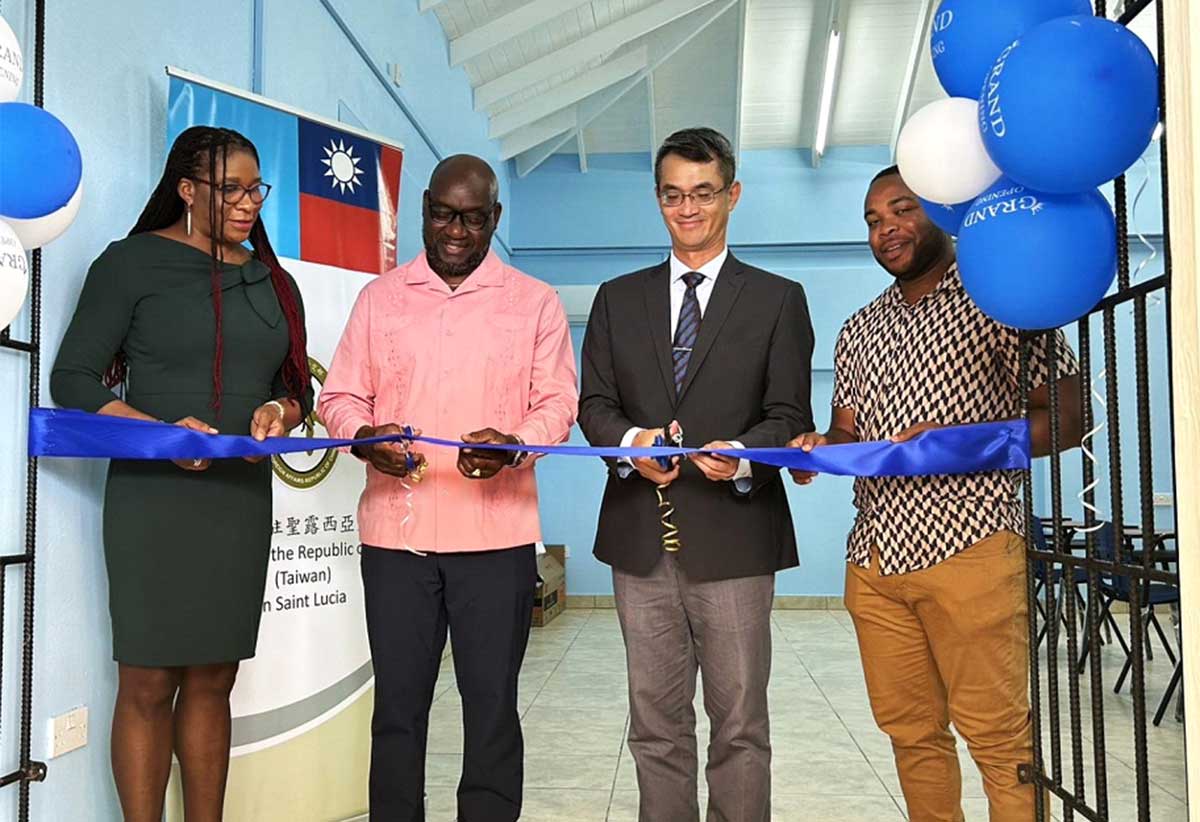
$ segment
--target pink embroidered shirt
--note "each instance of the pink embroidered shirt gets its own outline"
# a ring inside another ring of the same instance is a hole
[[[353,437],[362,425],[409,424],[429,435],[458,441],[463,434],[488,427],[520,437],[525,443],[556,444],[565,441],[576,416],[578,401],[575,364],[567,318],[553,288],[505,264],[491,251],[482,264],[454,292],[430,268],[423,253],[365,286],[353,308],[320,395],[319,413],[331,437]],[[405,526],[407,492],[399,480],[366,466],[367,482],[358,509],[361,540],[371,546],[434,552],[475,551],[513,547],[541,540],[533,458],[488,480],[467,480],[456,469],[457,450],[418,446],[430,464],[422,482],[413,486],[413,514]]]

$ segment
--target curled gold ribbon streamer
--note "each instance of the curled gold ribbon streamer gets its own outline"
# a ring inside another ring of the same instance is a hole
[[[667,496],[667,485],[657,485],[656,490],[658,501],[658,506],[661,512],[660,520],[663,527],[662,546],[665,551],[673,553],[679,551],[682,545],[679,535],[679,530],[672,520],[674,508]]]
[[[400,484],[405,490],[405,512],[400,524],[402,544],[402,549],[415,555],[425,557],[426,553],[412,547],[407,540],[415,516],[414,495],[414,485],[422,480],[427,466],[427,462],[417,464],[409,452],[411,441],[402,441],[401,447],[405,454],[409,473],[400,479]],[[411,436],[413,432],[412,427],[405,425],[404,434]]]
[[[672,554],[678,552],[682,546],[678,528],[673,522],[674,508],[668,497],[668,483],[655,486],[663,533],[661,538],[663,550]],[[662,428],[662,433],[657,435],[654,442],[655,446],[663,446],[668,444],[668,439],[677,447],[683,444],[683,430],[675,420]],[[659,462],[663,470],[668,470],[670,463],[660,458]]]
[[[400,482],[405,491],[405,512],[400,524],[402,544],[402,550],[409,552],[417,556],[425,557],[426,553],[412,547],[408,541],[408,535],[411,529],[412,522],[415,518],[415,508],[413,500],[414,490],[408,479],[404,478]]]

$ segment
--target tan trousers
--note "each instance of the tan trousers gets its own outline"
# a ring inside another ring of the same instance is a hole
[[[898,773],[911,822],[963,822],[960,767],[950,721],[963,738],[982,776],[992,822],[1031,822],[1034,818],[1035,789],[1018,781],[1018,765],[1032,762],[1032,730],[1028,694],[1028,640],[1025,547],[1022,537],[1001,531],[930,569],[881,577],[876,555],[869,570],[847,564],[845,602],[855,624],[871,706],[878,726],[891,737]]]

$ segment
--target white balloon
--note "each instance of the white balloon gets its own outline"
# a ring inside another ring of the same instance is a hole
[[[79,186],[66,205],[56,211],[38,218],[20,219],[7,217],[3,218],[17,235],[25,249],[30,250],[44,246],[56,239],[67,230],[77,216],[82,201],[83,185],[82,180]]]
[[[4,19],[0,16],[0,103],[11,102],[17,99],[22,82],[23,74],[23,58],[20,45],[14,32]]]
[[[978,197],[1001,177],[1002,172],[992,161],[985,148],[978,121],[978,101],[965,98],[949,98],[931,103],[914,114],[903,127],[897,145],[897,161],[902,179],[920,197],[936,203],[962,203]]]
[[[28,289],[28,263],[25,251],[22,247],[16,234],[4,220],[0,220],[0,328],[7,327],[17,315],[25,299]]]

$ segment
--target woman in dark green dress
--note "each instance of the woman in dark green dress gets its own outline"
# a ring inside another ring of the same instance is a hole
[[[270,187],[262,182],[256,149],[243,135],[224,129],[194,127],[181,134],[170,151],[162,178],[129,237],[111,244],[91,267],[51,376],[51,392],[59,405],[115,416],[168,421],[195,430],[266,437],[286,434],[310,412],[312,401],[301,300],[293,280],[280,268],[258,214]],[[109,584],[115,661],[119,664],[119,684],[112,729],[112,762],[126,822],[160,822],[173,751],[181,763],[187,821],[220,820],[230,747],[230,696],[239,662],[255,653],[272,529],[271,469],[269,460],[112,461],[105,494],[103,537]],[[125,384],[123,400],[109,388]]]

